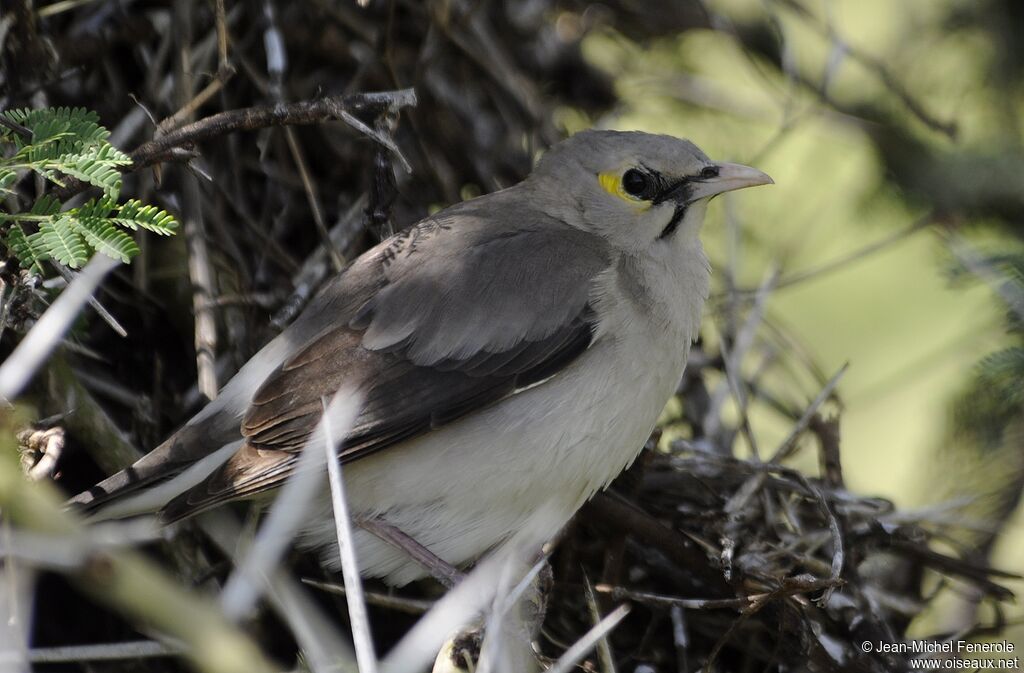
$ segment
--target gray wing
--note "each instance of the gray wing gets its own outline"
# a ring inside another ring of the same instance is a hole
[[[348,322],[324,330],[274,372],[256,392],[241,424],[245,445],[205,481],[170,502],[163,514],[172,521],[228,500],[248,496],[277,486],[294,468],[299,452],[319,421],[323,397],[329,397],[344,384],[362,390],[365,404],[340,452],[341,459],[348,463],[454,420],[556,374],[590,345],[596,320],[588,302],[594,277],[610,265],[607,248],[596,237],[534,212],[502,211],[509,223],[505,227],[482,215],[503,203],[480,204],[481,199],[442,213],[385,242],[368,255],[380,274],[376,289],[354,305]]]

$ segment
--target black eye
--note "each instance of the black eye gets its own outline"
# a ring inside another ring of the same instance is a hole
[[[622,184],[623,188],[629,195],[640,198],[649,198],[651,195],[653,184],[651,177],[640,170],[631,168],[624,173],[622,180]]]
[[[707,166],[702,169],[700,173],[700,179],[711,179],[719,176],[719,168],[716,166]]]

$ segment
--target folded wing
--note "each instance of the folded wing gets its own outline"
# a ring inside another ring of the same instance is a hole
[[[270,375],[255,394],[242,422],[243,447],[207,479],[167,504],[163,516],[172,521],[218,504],[279,486],[296,466],[298,455],[320,420],[324,400],[344,385],[361,390],[365,404],[340,449],[341,460],[349,463],[452,421],[557,374],[589,347],[597,323],[589,302],[594,278],[610,264],[607,250],[598,238],[540,214],[505,212],[506,226],[500,226],[482,214],[503,206],[500,192],[486,204],[470,202],[423,222],[378,246],[363,263],[379,264],[380,282],[352,311],[349,318],[320,332]]]

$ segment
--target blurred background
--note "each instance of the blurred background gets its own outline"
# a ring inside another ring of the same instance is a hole
[[[973,564],[1024,573],[1024,183],[1024,6],[1019,0],[616,0],[432,1],[189,2],[185,0],[25,0],[5,5],[0,16],[0,108],[75,105],[97,110],[115,145],[129,152],[155,133],[225,110],[348,93],[415,87],[419,103],[384,124],[413,168],[407,173],[391,155],[342,122],[231,134],[185,148],[159,168],[128,173],[123,191],[176,213],[185,225],[183,235],[166,240],[141,233],[139,258],[109,279],[102,302],[128,330],[125,339],[89,315],[30,391],[37,417],[60,416],[70,435],[55,481],[69,493],[88,487],[135,450],[153,446],[200,407],[208,390],[197,380],[195,287],[208,291],[216,378],[221,384],[287,321],[329,269],[324,255],[312,260],[330,227],[334,246],[346,259],[436,208],[518,182],[542,150],[565,135],[589,127],[644,130],[690,138],[712,158],[751,164],[773,175],[775,186],[722,197],[710,210],[704,238],[716,273],[701,348],[711,364],[691,367],[709,391],[725,391],[721,437],[694,420],[701,397],[683,393],[665,412],[661,447],[711,438],[743,455],[771,453],[826,382],[849,363],[827,410],[839,417],[843,468],[849,492],[893,500],[909,521],[927,521],[942,531],[931,544]],[[1006,636],[1024,648],[1024,610],[1018,602],[999,612],[969,587],[954,586],[911,623],[909,634],[959,633],[980,624],[1007,625]],[[3,339],[5,355],[50,298],[44,286],[26,289],[6,266],[10,323]],[[754,343],[739,362],[750,407],[732,403],[718,351],[735,341],[752,310],[760,313]],[[70,620],[82,641],[110,639],[111,628],[83,623],[73,610],[38,626],[37,643],[65,643]],[[124,434],[99,437],[81,413],[64,417],[72,398],[81,410],[92,400]],[[5,206],[25,209],[40,187],[26,179]],[[789,464],[816,476],[817,455],[803,450]],[[189,262],[204,254],[213,273],[197,278]],[[63,594],[51,577],[41,596]],[[923,593],[948,585],[929,576]],[[126,454],[110,455],[110,443],[124,442]],[[1024,593],[1024,583],[1010,579],[999,582]]]

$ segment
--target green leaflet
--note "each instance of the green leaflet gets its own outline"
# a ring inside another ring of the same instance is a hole
[[[41,264],[49,256],[41,243],[41,239],[32,240],[19,225],[14,224],[7,234],[6,243],[21,265],[25,268],[35,273],[42,274],[43,270]]]
[[[170,236],[174,234],[178,227],[178,223],[173,216],[164,211],[153,206],[143,204],[139,201],[132,199],[121,206],[117,215],[111,219],[120,225],[134,230],[139,227],[160,235]]]
[[[128,263],[139,252],[139,248],[130,235],[123,231],[118,229],[108,220],[96,217],[88,217],[80,219],[72,220],[73,227],[93,249],[115,259]]]
[[[76,232],[71,220],[66,217],[59,217],[50,222],[48,226],[40,229],[47,253],[52,258],[71,268],[78,268],[88,260],[88,251],[80,235]]]

